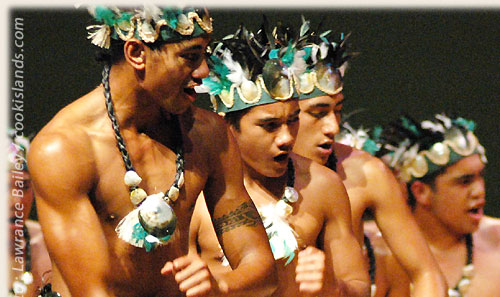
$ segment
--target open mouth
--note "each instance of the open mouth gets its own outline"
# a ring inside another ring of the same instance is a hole
[[[320,144],[319,147],[323,149],[327,150],[331,149],[332,145],[331,143],[323,143],[325,144]]]
[[[473,208],[468,211],[468,212],[474,214],[478,214],[480,212],[480,208]]]
[[[289,154],[287,153],[282,153],[274,157],[274,160],[281,163],[282,162],[287,161]]]

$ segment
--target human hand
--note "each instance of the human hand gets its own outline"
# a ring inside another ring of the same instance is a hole
[[[296,269],[296,276],[295,280],[299,285],[299,291],[303,293],[310,294],[317,294],[323,289],[325,277],[325,260],[326,258],[324,252],[312,246],[308,246],[307,248],[303,250],[298,253],[298,257]]]
[[[217,285],[208,268],[207,264],[196,254],[190,254],[166,263],[160,272],[164,275],[172,274],[178,284],[180,291],[186,294],[187,297],[201,297],[210,296],[217,287]]]

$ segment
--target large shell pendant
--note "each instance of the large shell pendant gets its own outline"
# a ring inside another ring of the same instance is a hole
[[[148,253],[159,245],[166,244],[176,229],[177,219],[174,211],[170,205],[165,201],[163,193],[157,193],[146,197],[143,203],[128,214],[120,221],[115,230],[118,235],[118,237],[136,247],[145,248]]]
[[[157,238],[161,242],[163,238],[171,236],[175,231],[177,220],[174,210],[164,199],[164,193],[158,193],[160,194],[149,195],[139,208],[139,221],[142,227],[151,235]]]

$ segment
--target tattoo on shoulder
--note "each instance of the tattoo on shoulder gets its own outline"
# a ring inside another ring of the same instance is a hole
[[[214,227],[216,232],[219,236],[223,233],[234,229],[238,227],[245,226],[253,227],[257,226],[260,222],[260,217],[254,206],[247,202],[244,202],[234,210],[214,220]]]

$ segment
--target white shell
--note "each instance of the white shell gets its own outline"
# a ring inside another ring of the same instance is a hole
[[[161,228],[169,224],[174,218],[174,214],[172,208],[168,204],[163,198],[165,194],[161,193],[151,195],[146,198],[139,208],[140,210],[140,215],[144,221],[148,226]]]
[[[434,163],[438,165],[444,165],[448,163],[449,159],[450,151],[449,147],[441,142],[437,142],[439,143],[436,143],[427,151],[426,156]]]
[[[178,182],[178,187],[179,189],[183,187],[182,186],[184,185],[184,174],[185,173],[181,172]]]
[[[132,170],[128,170],[130,171],[127,171],[124,177],[124,182],[127,186],[131,187],[132,186],[138,186],[142,180],[140,176],[134,171]]]
[[[411,171],[410,171],[412,175],[418,178],[423,177],[428,171],[428,165],[423,155],[418,154],[412,162],[410,166],[411,166]]]
[[[466,279],[463,279],[459,282],[458,287],[460,293],[465,294],[469,288],[470,286],[471,281],[469,279],[465,278]]]
[[[141,30],[142,34],[141,35],[142,39],[146,42],[154,42],[156,38],[156,32],[155,30],[150,23],[147,22],[143,22],[141,26]]]
[[[299,196],[297,192],[293,187],[287,187],[289,186],[285,187],[284,196],[285,200],[289,202],[294,203],[298,201]]]
[[[449,289],[448,292],[449,297],[461,297],[460,293],[453,289]]]
[[[241,84],[240,88],[243,95],[248,101],[254,101],[254,100],[258,99],[259,95],[258,89],[256,84],[248,79]]]
[[[33,283],[33,276],[31,272],[27,271],[26,272],[25,271],[21,277],[22,282],[24,282],[24,284],[29,285]]]
[[[371,297],[374,297],[376,294],[376,286],[375,284],[371,284]]]
[[[14,281],[13,284],[13,288],[12,288],[15,294],[18,295],[25,294],[27,291],[27,287],[23,282],[19,281]]]
[[[147,193],[141,188],[137,188],[130,192],[130,199],[132,203],[136,206],[140,203],[147,197]]]
[[[283,218],[287,218],[293,211],[293,207],[288,204],[284,201],[283,200],[279,200],[276,204],[275,206],[275,210],[277,215]]]
[[[469,265],[464,266],[462,272],[464,276],[469,278],[473,277],[474,273],[474,266],[473,264],[469,264]]]
[[[179,194],[179,188],[172,186],[169,191],[168,193],[168,197],[171,201],[175,202],[178,198]]]

